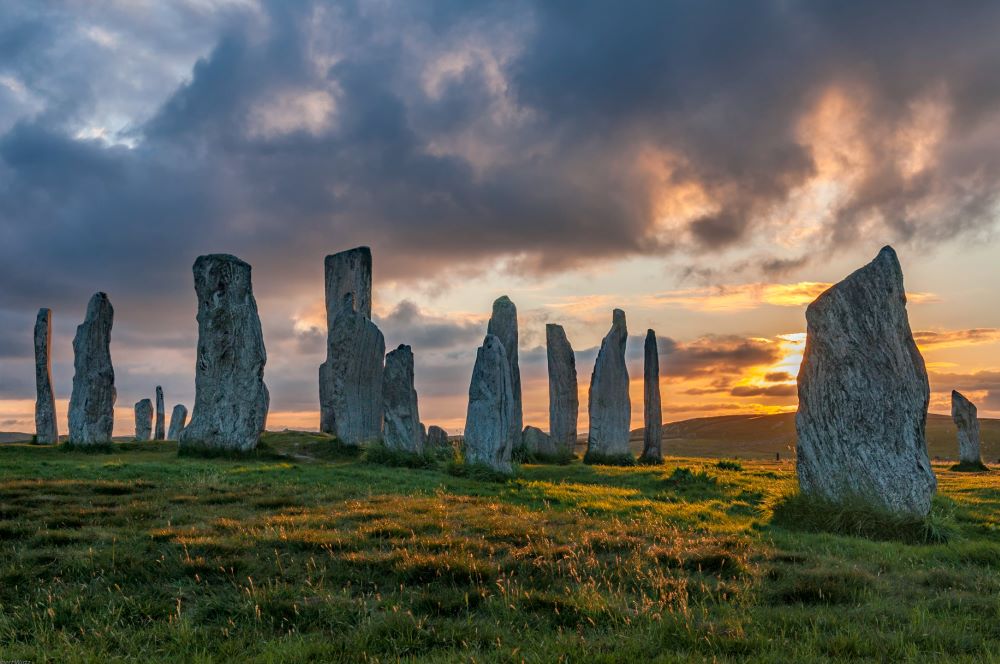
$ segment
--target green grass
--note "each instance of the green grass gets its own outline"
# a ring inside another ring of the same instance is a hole
[[[996,474],[954,473],[936,464],[940,490],[933,520],[949,537],[871,539],[815,523],[805,529],[787,523],[788,499],[796,485],[792,463],[740,461],[741,471],[710,460],[668,457],[662,466],[546,465],[522,463],[513,478],[490,478],[451,459],[417,469],[390,465],[371,448],[349,450],[328,436],[288,432],[266,435],[267,457],[213,459],[178,455],[175,443],[118,444],[105,454],[29,445],[0,445],[0,652],[3,660],[64,661],[428,662],[839,661],[997,661],[1000,648],[1000,493]]]

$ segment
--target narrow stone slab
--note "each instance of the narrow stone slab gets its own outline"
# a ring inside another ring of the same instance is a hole
[[[384,419],[383,430],[383,443],[389,448],[418,454],[423,452],[424,443],[418,411],[418,399],[414,384],[414,362],[411,346],[401,345],[385,356],[382,389]]]
[[[69,408],[69,441],[77,445],[91,445],[111,442],[114,420],[114,410],[117,394],[114,383],[115,379],[110,352],[110,335],[113,323],[114,312],[106,293],[98,292],[89,301],[85,319],[78,328],[73,342],[74,354],[74,370],[73,387]]]
[[[902,271],[893,248],[885,247],[872,262],[820,295],[806,310],[807,339],[798,379],[797,446],[797,472],[802,492],[833,501],[864,500],[893,514],[923,516],[929,512],[936,484],[927,453],[925,427],[930,390],[924,362],[912,336],[907,314]]]
[[[366,318],[371,318],[372,310],[372,280],[373,262],[370,247],[359,247],[326,256],[324,263],[325,287],[325,297],[327,313],[328,331],[337,314],[341,311],[345,296],[349,294],[353,296],[354,308]]]
[[[269,405],[269,394],[263,379],[266,356],[260,321],[251,281],[251,266],[237,257],[223,254],[199,256],[193,267],[195,289],[198,301],[198,340],[196,370],[196,394],[191,420],[179,435],[179,446],[245,452],[255,449],[265,426]]]
[[[519,337],[516,305],[505,295],[494,301],[491,317],[489,321],[487,333],[496,336],[504,346],[511,376],[513,401],[511,413],[512,418],[510,431],[513,437],[512,444],[515,449],[520,445],[520,439],[523,421],[523,414],[520,373],[519,369],[518,352]]]
[[[536,427],[528,425],[523,429],[522,436],[523,446],[530,454],[542,457],[554,457],[560,454],[560,450],[556,445],[554,439],[548,434]]]
[[[447,431],[436,425],[432,425],[427,429],[426,447],[430,449],[451,447]]]
[[[620,458],[630,455],[629,443],[631,408],[629,390],[629,379],[625,358],[627,335],[625,311],[614,309],[612,328],[603,340],[596,360],[589,391],[589,429],[587,455],[593,458]]]
[[[155,390],[156,404],[156,417],[154,435],[154,440],[161,441],[165,439],[165,407],[162,387],[158,385]]]
[[[546,338],[549,396],[549,423],[550,435],[561,454],[570,454],[574,452],[578,435],[579,400],[577,371],[574,352],[562,325],[546,324]]]
[[[980,446],[980,426],[977,407],[963,395],[959,392],[952,390],[952,416],[957,428],[957,434],[959,445],[959,452],[960,464],[974,466],[982,465]]]
[[[135,423],[135,439],[138,441],[150,441],[152,432],[153,405],[151,400],[147,398],[136,402],[134,407]]]
[[[51,310],[47,308],[41,308],[38,313],[34,330],[34,341],[36,392],[35,419],[36,431],[35,442],[42,444],[58,443],[58,428],[51,374]]]
[[[179,439],[181,431],[185,428],[188,414],[187,408],[182,404],[176,404],[172,411],[168,430],[167,439],[175,441]]]
[[[487,335],[482,346],[478,350],[470,386],[465,432],[465,462],[471,464],[481,464],[502,473],[512,473],[511,458],[513,436],[510,432],[513,404],[510,370],[504,346],[496,335]]]
[[[658,463],[662,460],[662,408],[659,381],[659,365],[657,341],[654,329],[648,329],[644,344],[644,444],[641,461]]]

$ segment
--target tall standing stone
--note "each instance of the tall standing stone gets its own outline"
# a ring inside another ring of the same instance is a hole
[[[629,378],[625,360],[625,351],[627,339],[627,328],[624,310],[614,309],[612,328],[603,340],[596,360],[589,391],[589,429],[587,455],[592,459],[624,457],[630,455],[629,444],[631,408],[629,390]]]
[[[180,447],[203,447],[222,450],[249,451],[256,447],[265,426],[269,405],[269,394],[263,379],[266,356],[259,316],[251,282],[251,266],[237,257],[223,254],[199,256],[193,267],[195,289],[198,300],[198,337],[196,372],[196,394],[191,421],[179,434]]]
[[[491,317],[488,324],[487,334],[496,336],[503,345],[510,369],[513,400],[511,415],[511,426],[512,444],[515,449],[520,445],[523,421],[521,382],[518,360],[518,348],[519,338],[516,305],[505,295],[494,301]]]
[[[952,416],[957,428],[957,433],[959,445],[960,464],[972,466],[982,466],[980,446],[980,426],[977,407],[963,395],[959,392],[952,390]]]
[[[466,463],[482,464],[502,473],[512,472],[511,459],[513,437],[510,432],[514,399],[509,365],[503,343],[494,335],[487,335],[482,346],[478,349],[469,390],[469,399],[464,439]]]
[[[648,329],[644,344],[644,447],[640,457],[642,461],[659,463],[662,459],[661,443],[662,439],[662,409],[659,380],[659,365],[657,341],[654,330]]]
[[[352,293],[344,296],[340,313],[334,317],[328,338],[327,361],[320,367],[321,393],[321,431],[337,436],[344,443],[355,445],[381,437],[383,413],[382,388],[385,347],[383,335],[375,324],[355,308]]]
[[[579,406],[578,383],[574,352],[561,325],[546,324],[546,336],[549,394],[549,423],[550,435],[559,453],[572,454],[576,446]]]
[[[798,376],[797,449],[797,472],[802,492],[838,502],[858,498],[897,515],[923,516],[929,512],[936,484],[927,453],[925,427],[930,390],[924,362],[914,341],[908,321],[902,271],[893,248],[885,246],[873,261],[823,293],[806,309],[807,340]]]
[[[422,454],[424,446],[424,434],[419,420],[417,395],[414,385],[414,360],[410,345],[401,345],[386,355],[383,375],[382,390],[384,419],[383,432],[383,441],[387,448]]]
[[[438,448],[446,448],[450,446],[450,443],[447,431],[436,425],[432,425],[427,429],[426,447],[431,449]]]
[[[167,439],[175,441],[179,439],[181,431],[185,428],[188,412],[186,407],[182,404],[176,404],[172,411],[168,430]]]
[[[165,408],[162,386],[156,386],[155,392],[156,400],[156,415],[154,440],[165,440]]]
[[[78,445],[87,445],[111,442],[114,420],[114,407],[117,395],[114,383],[114,371],[110,354],[110,335],[113,323],[113,309],[106,293],[100,292],[94,295],[89,302],[85,318],[78,328],[73,342],[74,356],[74,376],[68,416],[69,422],[69,441]]]
[[[327,256],[324,261],[325,289],[328,329],[331,327],[333,320],[341,310],[345,295],[352,294],[354,299],[354,309],[367,318],[371,319],[372,309],[372,268],[373,264],[371,250],[367,247],[359,247]]]
[[[36,379],[36,404],[35,408],[36,442],[45,444],[58,442],[58,430],[54,396],[51,374],[51,310],[47,308],[41,308],[38,313],[34,329],[34,344]]]
[[[149,441],[152,433],[153,405],[151,400],[147,398],[136,402],[134,407],[135,421],[135,439],[139,441]]]

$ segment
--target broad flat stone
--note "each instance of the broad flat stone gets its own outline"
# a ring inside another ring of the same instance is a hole
[[[504,346],[506,356],[510,369],[513,400],[511,412],[511,425],[512,445],[515,450],[520,444],[520,435],[522,430],[523,416],[520,373],[518,359],[518,350],[519,338],[516,305],[505,295],[494,301],[491,317],[489,321],[487,333],[496,336]]]
[[[957,433],[959,445],[959,456],[961,464],[982,465],[980,446],[980,426],[977,407],[963,395],[959,392],[952,390],[952,416],[957,428]]]
[[[417,394],[414,385],[414,362],[411,346],[401,345],[385,356],[382,390],[384,421],[383,428],[383,441],[387,448],[416,453],[423,453],[424,441],[419,419]]]
[[[659,365],[657,341],[654,330],[648,329],[644,344],[644,445],[641,459],[647,461],[658,462],[662,460],[661,444],[662,440],[662,408],[659,381]]]
[[[478,351],[470,386],[465,432],[465,461],[470,464],[481,464],[502,473],[512,473],[511,458],[513,436],[510,431],[513,403],[510,369],[504,346],[498,337],[488,334]]]
[[[181,404],[177,404],[173,409],[171,415],[168,432],[168,440],[178,440],[181,432],[185,427],[188,414],[187,407]]]
[[[154,435],[155,440],[165,440],[165,408],[162,386],[156,386],[155,392],[156,400],[156,417]]]
[[[191,421],[179,434],[180,447],[201,447],[245,452],[255,449],[265,426],[269,405],[269,394],[263,379],[266,355],[257,307],[252,288],[250,265],[234,256],[222,254],[199,256],[193,267],[195,289],[198,301],[198,340],[195,384],[196,392]]]
[[[893,248],[885,247],[872,262],[824,292],[806,309],[807,339],[798,379],[797,446],[797,470],[801,491],[833,501],[861,499],[894,514],[920,516],[928,515],[937,484],[927,454],[925,427],[930,389],[924,363],[910,331],[902,272]]]
[[[522,439],[524,448],[530,453],[536,455],[552,457],[557,456],[560,452],[551,436],[535,426],[526,426],[522,433]]]
[[[555,324],[546,324],[546,339],[549,393],[549,420],[550,436],[561,453],[572,454],[575,449],[578,433],[577,427],[579,410],[578,382],[574,351],[562,326]]]
[[[35,408],[36,442],[43,444],[58,443],[58,428],[51,374],[51,310],[47,308],[41,308],[38,313],[34,330],[35,375],[36,379],[36,403]]]
[[[625,360],[627,333],[625,311],[614,309],[611,329],[603,340],[596,360],[589,391],[589,413],[590,425],[587,454],[608,457],[622,457],[630,454],[629,445],[631,409],[629,390],[629,378]]]
[[[147,398],[136,402],[134,407],[135,421],[135,439],[139,441],[150,441],[152,432],[153,405],[151,400]]]
[[[91,445],[111,442],[114,420],[114,410],[117,394],[114,383],[115,379],[110,352],[110,335],[113,323],[114,312],[107,295],[99,291],[89,301],[85,319],[78,328],[73,342],[74,356],[74,370],[73,387],[69,408],[69,441],[78,445]]]

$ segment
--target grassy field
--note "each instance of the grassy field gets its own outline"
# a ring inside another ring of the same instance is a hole
[[[911,544],[783,528],[771,523],[772,507],[795,487],[793,464],[761,461],[719,464],[708,459],[670,458],[662,467],[521,466],[517,478],[501,483],[454,476],[444,470],[388,467],[341,455],[329,438],[288,432],[265,437],[271,452],[253,460],[179,458],[172,443],[117,444],[112,453],[92,454],[25,445],[0,446],[0,659],[41,661],[594,662],[711,661],[1000,661],[1000,474],[953,473],[935,464],[941,487],[933,519],[949,536],[947,543]]]

